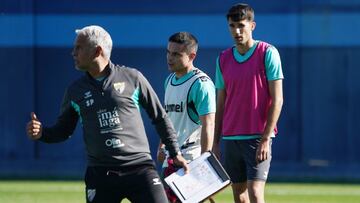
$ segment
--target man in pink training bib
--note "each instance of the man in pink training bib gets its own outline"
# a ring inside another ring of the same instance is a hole
[[[247,4],[236,4],[230,8],[227,14],[227,20],[230,32],[236,45],[221,52],[217,60],[216,77],[215,83],[217,90],[217,106],[214,143],[213,150],[220,157],[220,149],[219,144],[221,135],[225,145],[225,167],[231,179],[234,199],[235,203],[242,202],[261,203],[265,202],[264,197],[264,189],[270,167],[271,157],[271,147],[272,139],[277,133],[276,124],[280,115],[283,101],[282,84],[283,75],[280,58],[279,54],[275,47],[267,43],[253,39],[252,33],[255,28],[254,13],[253,9]]]

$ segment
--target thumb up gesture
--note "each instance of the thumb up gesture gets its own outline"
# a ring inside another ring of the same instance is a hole
[[[39,139],[42,135],[42,125],[40,121],[38,119],[35,113],[33,112],[31,112],[31,116],[30,114],[31,120],[27,123],[26,130],[26,131],[30,139],[35,140]]]

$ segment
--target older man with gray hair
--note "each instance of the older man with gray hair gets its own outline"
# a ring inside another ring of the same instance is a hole
[[[86,146],[88,163],[85,177],[87,202],[98,203],[119,203],[122,199],[127,198],[132,202],[139,203],[145,202],[162,203],[167,202],[165,192],[151,156],[149,146],[140,111],[140,106],[144,107],[152,120],[163,142],[176,164],[188,171],[188,167],[185,160],[180,153],[175,131],[156,94],[147,80],[138,70],[113,64],[110,60],[112,45],[112,39],[108,32],[99,26],[93,25],[76,30],[77,35],[72,53],[77,69],[85,72],[84,76],[72,83],[66,90],[57,122],[52,127],[44,127],[33,111],[26,129],[29,137],[34,140],[39,140],[46,143],[56,143],[68,139],[73,132],[79,119],[82,125],[84,140]]]

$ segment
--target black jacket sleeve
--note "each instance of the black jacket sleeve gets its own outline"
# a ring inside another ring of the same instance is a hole
[[[154,124],[157,131],[160,136],[161,140],[165,145],[167,150],[169,151],[170,157],[175,157],[179,151],[179,147],[177,142],[176,133],[172,123],[168,117],[159,100],[157,95],[145,77],[139,72],[138,80],[140,91],[140,95],[139,95],[141,106],[145,109],[153,124]]]
[[[69,138],[75,129],[76,127],[79,116],[72,105],[70,98],[69,100],[68,89],[65,93],[62,103],[60,113],[60,115],[58,116],[56,124],[51,127],[44,127],[43,130],[41,138],[38,140],[48,143],[52,143],[61,142]]]

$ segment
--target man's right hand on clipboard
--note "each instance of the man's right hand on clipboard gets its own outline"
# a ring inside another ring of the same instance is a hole
[[[187,174],[188,174],[190,170],[186,160],[185,160],[181,154],[180,152],[179,154],[172,158],[175,166],[178,166],[183,168],[186,175]]]

